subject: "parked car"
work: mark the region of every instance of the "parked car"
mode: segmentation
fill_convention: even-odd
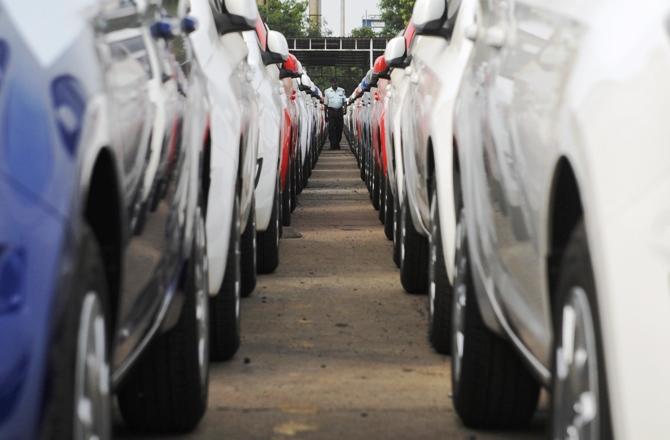
[[[79,1],[25,3],[0,0],[0,131],[3,141],[0,150],[0,346],[0,438],[110,438],[112,394],[115,394],[126,425],[143,430],[181,432],[194,428],[206,409],[208,384],[207,339],[206,247],[198,197],[202,180],[197,165],[202,144],[186,144],[180,149],[178,165],[155,212],[148,213],[144,230],[138,235],[131,229],[139,212],[134,208],[141,195],[153,118],[146,70],[132,48],[119,43],[118,35],[130,31],[141,34],[151,23],[130,4],[112,1],[84,8]]]
[[[295,79],[300,77],[301,74],[299,62],[294,55],[289,54],[286,61],[283,64],[280,70],[280,76],[287,101],[287,109],[290,120],[290,144],[288,149],[288,153],[284,157],[288,160],[283,160],[281,168],[282,196],[282,221],[284,226],[290,226],[291,222],[291,212],[295,209],[297,196],[296,183],[296,165],[300,149],[300,109],[297,99],[298,90],[295,83]]]
[[[272,273],[279,264],[279,244],[281,205],[279,190],[278,174],[284,115],[278,73],[274,75],[267,67],[284,61],[284,57],[288,57],[288,45],[281,34],[271,33],[264,22],[259,17],[255,30],[243,33],[248,51],[247,61],[251,72],[250,80],[246,86],[252,89],[252,95],[257,102],[258,117],[261,122],[257,125],[259,132],[257,137],[259,141],[258,149],[255,192],[255,209],[253,213],[257,237],[253,243],[254,247],[249,250],[253,252],[252,259],[256,259],[256,265],[248,264],[244,270],[256,270],[260,273]],[[246,289],[242,292],[244,297],[251,293],[251,289]],[[249,275],[255,278],[255,271]]]
[[[452,286],[454,270],[455,236],[456,219],[453,196],[453,131],[454,105],[472,48],[472,43],[466,36],[466,31],[474,22],[476,1],[472,0],[417,0],[411,20],[417,32],[409,52],[413,62],[406,70],[409,80],[408,96],[404,103],[403,114],[412,116],[403,119],[402,137],[405,193],[403,217],[404,257],[401,261],[401,278],[406,291],[429,293],[429,340],[438,352],[449,354]],[[444,12],[441,19],[433,22],[435,11],[440,6]]]
[[[388,99],[385,103],[385,113],[388,127],[386,131],[388,148],[387,173],[389,177],[390,189],[393,196],[393,259],[397,266],[401,267],[402,240],[401,235],[402,231],[401,224],[401,208],[404,202],[404,175],[402,145],[402,108],[408,95],[409,85],[409,77],[405,72],[411,61],[411,57],[408,57],[408,49],[414,39],[415,33],[414,25],[410,22],[404,31],[402,36],[395,37],[388,42],[384,56],[390,71],[390,87],[387,92]]]
[[[454,407],[466,425],[473,427],[507,427],[525,424],[536,410],[540,385],[551,390],[550,437],[556,439],[579,438],[623,439],[664,438],[670,428],[664,409],[670,405],[666,335],[670,332],[668,282],[668,206],[670,187],[667,115],[670,111],[670,46],[668,22],[670,7],[666,1],[649,1],[634,5],[622,0],[595,1],[578,8],[561,2],[516,0],[491,9],[482,4],[476,24],[467,34],[476,42],[454,112],[458,158],[454,172],[458,213],[452,331]]]
[[[209,263],[210,313],[210,357],[215,360],[230,359],[240,346],[240,298],[243,286],[248,289],[251,272],[255,280],[255,266],[252,272],[247,265],[242,265],[242,249],[248,249],[255,239],[255,227],[252,214],[257,164],[258,129],[256,128],[258,111],[250,88],[244,86],[252,75],[247,60],[247,48],[241,32],[255,29],[258,18],[257,6],[253,0],[189,0],[190,13],[198,20],[199,27],[190,37],[196,57],[207,80],[207,91],[210,102],[209,123],[203,167],[205,171],[204,193]],[[253,263],[254,253],[247,252],[247,263],[250,255]]]

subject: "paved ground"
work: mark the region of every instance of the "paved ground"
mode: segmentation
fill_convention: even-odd
[[[448,358],[435,354],[429,347],[426,336],[426,296],[405,295],[400,285],[398,273],[391,259],[391,243],[386,239],[350,152],[324,152],[293,216],[293,227],[286,229],[281,246],[281,264],[276,274],[260,277],[256,292],[243,302],[242,349],[232,361],[212,366],[209,411],[198,429],[189,439],[540,439],[546,427],[538,420],[529,431],[502,434],[473,432],[464,429],[453,412],[450,397],[450,366]]]

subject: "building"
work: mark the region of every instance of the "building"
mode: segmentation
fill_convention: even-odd
[[[379,15],[366,15],[366,16],[362,18],[362,27],[366,28],[370,28],[376,32],[381,31],[384,27],[384,22]]]

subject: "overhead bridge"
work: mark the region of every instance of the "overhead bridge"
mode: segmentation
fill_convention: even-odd
[[[340,85],[345,88],[346,92],[350,93],[373,64],[376,57],[383,55],[388,39],[384,38],[355,38],[323,37],[321,38],[287,38],[289,49],[301,62],[314,82],[323,89],[328,88],[330,77],[337,77]]]

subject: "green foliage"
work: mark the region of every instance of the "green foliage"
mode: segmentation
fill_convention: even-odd
[[[351,33],[351,37],[360,38],[372,38],[377,37],[377,35],[372,28],[366,27],[360,27],[352,29]]]
[[[411,17],[415,0],[379,0],[378,3],[381,13],[381,17],[384,21],[385,25],[382,34],[385,36],[394,36],[405,28]]]
[[[259,11],[264,20],[271,29],[281,32],[287,37],[300,37],[307,36],[308,20],[306,20],[307,0],[267,0],[266,5],[259,5]]]

